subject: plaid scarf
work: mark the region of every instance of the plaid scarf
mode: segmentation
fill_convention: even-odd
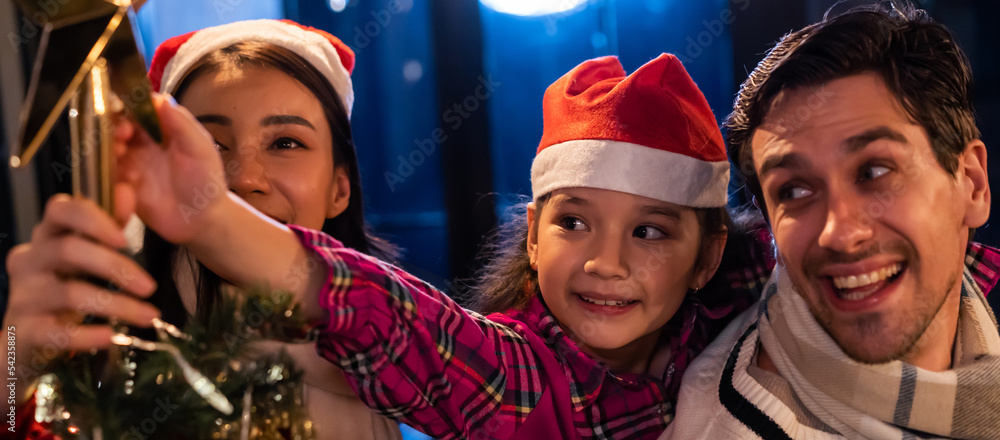
[[[783,269],[778,267],[765,290],[767,299],[762,302],[758,319],[760,340],[782,376],[787,380],[808,410],[824,423],[849,438],[910,439],[941,436],[974,439],[1000,439],[1000,339],[995,318],[970,272],[966,270],[963,277],[960,311],[952,369],[940,372],[927,371],[898,360],[881,364],[861,364],[847,357],[811,314],[804,300],[793,290],[791,281]]]

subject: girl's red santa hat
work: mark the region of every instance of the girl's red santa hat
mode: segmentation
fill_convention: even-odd
[[[173,93],[193,65],[210,53],[242,41],[254,41],[270,43],[292,51],[304,59],[325,77],[340,97],[349,118],[351,114],[354,98],[352,83],[350,76],[354,66],[355,57],[353,51],[340,40],[327,32],[286,20],[259,19],[243,21],[212,27],[170,38],[160,45],[153,56],[149,76],[154,90],[161,93]]]
[[[559,188],[584,187],[614,190],[690,207],[717,207],[726,205],[729,176],[729,166],[721,134],[707,101],[676,57],[670,54],[663,54],[627,76],[617,57],[603,57],[583,62],[554,83],[546,90],[543,101],[543,135],[532,166],[531,179],[534,200]]]

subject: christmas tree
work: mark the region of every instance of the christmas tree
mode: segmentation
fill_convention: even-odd
[[[257,289],[251,292],[227,291],[204,324],[190,318],[183,331],[162,321],[155,322],[155,338],[147,340],[122,332],[112,337],[116,347],[103,352],[69,354],[54,364],[39,381],[36,392],[36,419],[51,423],[54,432],[66,439],[309,439],[313,437],[312,425],[304,411],[301,375],[286,352],[273,353],[255,349],[255,342],[266,340],[308,341],[307,326],[290,294]]]

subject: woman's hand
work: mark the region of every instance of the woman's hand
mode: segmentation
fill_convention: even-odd
[[[117,250],[127,246],[121,225],[130,212],[132,196],[128,188],[118,184],[116,188],[117,221],[99,208],[94,202],[61,194],[52,197],[47,203],[42,220],[33,230],[31,241],[14,247],[8,255],[7,268],[10,278],[10,290],[4,328],[16,336],[16,371],[12,376],[22,381],[16,389],[20,402],[28,386],[47,364],[64,351],[97,349],[109,346],[113,330],[108,324],[83,324],[84,315],[118,320],[132,325],[149,326],[153,318],[159,316],[159,310],[138,298],[148,297],[155,289],[155,282],[137,263]],[[104,280],[97,283],[89,282],[83,278]]]
[[[123,154],[118,164],[123,180],[133,187],[136,194],[136,212],[146,225],[170,242],[184,245],[197,237],[212,222],[221,221],[216,214],[220,205],[229,203],[228,191],[221,159],[209,134],[189,112],[171,100],[156,94],[154,101],[164,134],[164,145],[157,144],[134,123],[122,124],[117,134],[119,139],[124,139]]]

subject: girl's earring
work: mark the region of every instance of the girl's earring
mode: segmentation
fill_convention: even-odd
[[[689,293],[690,294],[692,295],[697,294],[697,293],[700,289],[700,287],[693,287]]]

